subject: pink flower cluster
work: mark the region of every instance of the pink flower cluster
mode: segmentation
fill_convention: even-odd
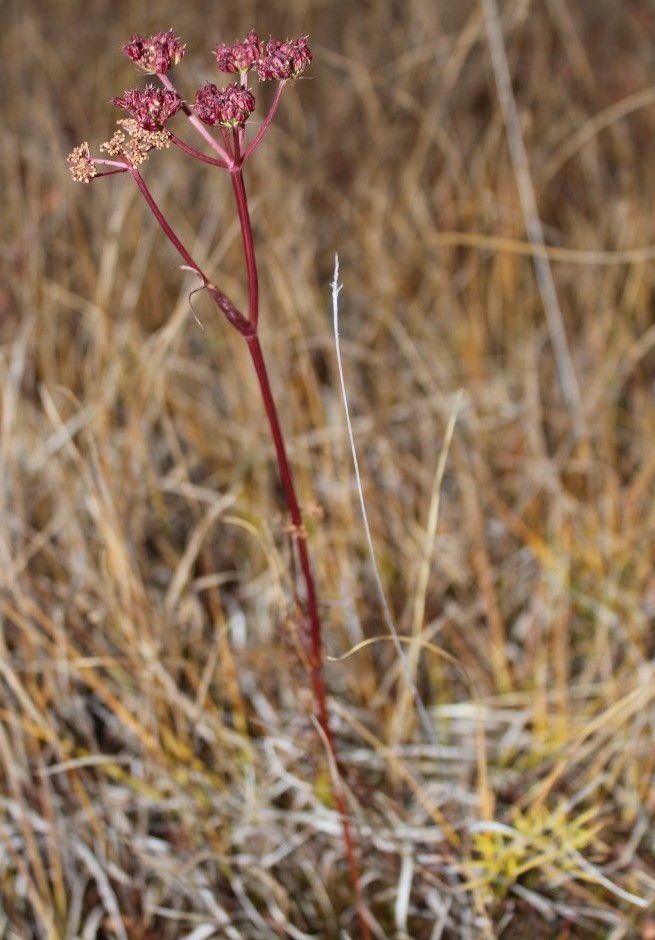
[[[298,77],[313,59],[305,37],[284,41],[270,39],[264,45],[254,30],[250,30],[243,42],[217,45],[214,52],[219,69],[226,74],[239,74],[241,81],[220,89],[213,83],[207,83],[197,91],[193,110],[201,121],[211,126],[242,128],[255,107],[255,98],[245,85],[245,74],[254,69],[261,80],[285,81]],[[183,101],[177,93],[167,88],[162,90],[148,84],[144,90],[134,89],[125,92],[123,96],[111,99],[113,104],[128,111],[143,130],[162,130],[168,119],[182,107]],[[124,53],[144,72],[164,74],[184,57],[186,46],[169,30],[144,39],[136,34],[123,48]]]
[[[143,130],[155,131],[163,128],[167,120],[182,107],[182,99],[176,92],[168,89],[161,89],[149,84],[143,90],[133,89],[126,91],[122,97],[114,97],[111,102],[117,107],[126,109]]]
[[[220,125],[226,127],[244,127],[248,118],[255,108],[255,99],[253,94],[247,89],[235,83],[230,84],[224,89],[218,89],[214,83],[207,83],[198,90],[193,107],[194,111],[203,123],[210,125]]]
[[[142,40],[139,35],[134,35],[129,43],[123,47],[124,53],[143,71],[147,73],[164,74],[180,62],[186,52],[186,45],[176,38],[172,30],[168,30]]]
[[[242,43],[236,43],[232,45],[222,44],[217,46],[214,52],[219,69],[225,73],[246,73],[256,65],[261,55],[261,44],[255,30],[250,30]]]
[[[224,72],[244,74],[254,68],[261,80],[274,80],[283,81],[298,77],[312,61],[312,53],[308,46],[306,37],[300,37],[294,40],[282,41],[270,38],[265,45],[259,40],[257,33],[250,29],[244,42],[231,45],[222,44],[215,48],[215,55],[219,69]]]
[[[308,46],[306,37],[301,37],[291,41],[283,41],[271,39],[266,43],[266,47],[257,64],[257,71],[261,80],[286,80],[298,77],[312,61],[312,53]]]
[[[212,161],[221,166],[232,166],[235,160],[245,159],[257,146],[274,115],[285,83],[300,76],[312,61],[312,54],[305,36],[283,41],[272,38],[263,43],[254,30],[250,30],[243,41],[217,45],[213,51],[219,71],[237,76],[237,80],[222,88],[209,81],[197,90],[193,103],[185,103],[166,73],[180,62],[186,51],[186,46],[170,29],[145,38],[135,34],[123,48],[125,55],[145,74],[159,76],[162,88],[149,83],[143,88],[133,88],[111,99],[114,106],[128,111],[129,117],[118,122],[119,129],[102,147],[110,157],[117,157],[122,162],[91,157],[86,143],[70,153],[69,160],[74,179],[86,182],[98,175],[122,172],[143,162],[151,150],[164,148],[174,144],[198,159],[211,160],[167,129],[167,121],[181,110],[206,134],[197,122],[223,128],[223,142],[211,141],[220,156]],[[268,113],[250,147],[242,149],[242,132],[255,107],[255,97],[248,87],[248,72],[253,72],[262,81],[278,81],[280,85]],[[108,167],[101,174],[97,167]],[[229,129],[234,137],[225,135]]]
[[[219,69],[226,73],[243,75],[252,69],[256,71],[260,79],[284,81],[298,77],[313,59],[305,37],[284,41],[271,38],[264,45],[254,30],[250,30],[243,41],[232,44],[220,44],[215,48],[214,53]],[[124,53],[145,73],[163,74],[179,63],[186,51],[186,46],[169,30],[144,39],[138,35],[134,35],[129,43],[123,47]]]

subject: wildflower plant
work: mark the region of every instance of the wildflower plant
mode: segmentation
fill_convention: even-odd
[[[231,326],[239,332],[247,345],[258,382],[274,446],[293,537],[294,571],[299,571],[294,597],[300,643],[306,659],[318,724],[330,757],[332,797],[340,815],[346,855],[360,918],[361,937],[370,936],[363,910],[359,873],[350,817],[339,778],[336,742],[330,725],[323,671],[321,628],[316,589],[310,561],[306,533],[258,332],[259,301],[257,264],[243,171],[246,162],[262,141],[276,113],[285,88],[305,72],[313,57],[305,36],[286,41],[271,38],[263,43],[252,29],[240,43],[216,45],[214,55],[219,71],[234,78],[222,88],[210,81],[198,89],[190,102],[179,93],[169,74],[185,57],[186,47],[171,29],[146,38],[135,34],[122,50],[142,74],[159,82],[129,89],[112,99],[113,105],[128,115],[117,120],[117,129],[109,140],[99,146],[99,155],[93,156],[86,141],[67,157],[74,180],[86,183],[105,176],[129,173],[161,228],[186,264],[197,276]],[[240,310],[198,264],[175,233],[154,198],[140,170],[153,152],[176,146],[188,156],[230,174],[242,236],[248,283],[248,310]],[[249,82],[254,74],[261,80],[278,83],[272,102],[256,134],[247,142],[247,123],[257,104]],[[173,122],[185,118],[199,136],[201,149],[187,142],[172,129]]]

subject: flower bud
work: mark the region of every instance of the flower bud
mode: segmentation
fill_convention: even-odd
[[[207,83],[198,90],[194,104],[193,109],[202,122],[211,126],[218,125],[229,127],[244,127],[248,118],[255,108],[255,98],[251,92],[235,83],[229,85],[220,91],[214,83]]]
[[[123,47],[123,52],[138,66],[141,71],[152,74],[164,74],[177,64],[183,57],[187,47],[174,35],[173,30],[169,30],[144,39],[137,34],[132,37],[130,42]]]

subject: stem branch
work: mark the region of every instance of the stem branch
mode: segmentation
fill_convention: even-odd
[[[197,263],[192,257],[175,233],[164,216],[147,186],[142,176],[136,168],[129,166],[128,168],[154,216],[164,232],[166,236],[173,245],[189,267],[193,269],[200,277],[204,286],[208,285],[209,281],[205,274]]]

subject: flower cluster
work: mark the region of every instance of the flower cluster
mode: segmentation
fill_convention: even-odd
[[[262,51],[262,47],[257,34],[254,30],[250,30],[242,43],[236,43],[232,45],[221,44],[217,46],[214,52],[218,67],[223,72],[244,74],[256,65],[260,58]]]
[[[284,41],[271,38],[264,46],[254,30],[250,30],[243,41],[232,44],[220,44],[215,48],[214,53],[219,69],[225,73],[243,75],[252,69],[256,70],[261,80],[286,80],[298,77],[312,61],[312,55],[305,37]],[[144,39],[138,35],[134,35],[129,43],[123,47],[124,53],[143,71],[150,74],[164,74],[177,64],[185,54],[186,47],[174,34],[172,29]]]
[[[209,159],[165,129],[168,120],[181,109],[197,123],[196,118],[207,125],[231,129],[235,135],[233,146],[224,135],[224,149],[216,142],[219,159],[212,161],[221,166],[232,166],[235,160],[245,159],[257,145],[273,116],[279,100],[280,89],[258,135],[249,149],[242,150],[239,137],[255,107],[255,97],[247,86],[247,73],[253,70],[262,81],[275,80],[283,83],[302,74],[313,58],[305,37],[283,41],[271,38],[263,44],[254,30],[250,30],[243,41],[215,46],[214,55],[220,71],[238,76],[238,80],[221,89],[210,81],[197,90],[193,105],[187,106],[168,78],[161,78],[162,88],[148,83],[143,89],[133,88],[111,99],[114,105],[128,112],[130,118],[119,121],[117,132],[100,148],[110,156],[120,158],[120,162],[91,157],[87,142],[75,148],[68,158],[73,179],[88,182],[100,173],[124,172],[141,164],[152,150],[170,146],[171,142],[198,159]],[[186,47],[171,29],[146,38],[136,35],[122,49],[143,73],[163,76],[185,56]]]
[[[74,149],[67,158],[73,178],[75,181],[88,183],[97,175],[98,171],[90,155],[88,143],[84,142]]]
[[[257,64],[257,71],[261,80],[276,80],[281,81],[298,77],[312,61],[312,55],[305,36],[297,39],[283,42],[275,39],[269,39],[263,53],[260,57]]]
[[[151,74],[164,74],[180,62],[186,52],[186,45],[176,38],[172,30],[168,30],[142,40],[139,35],[134,35],[129,43],[123,47],[123,51],[138,67],[141,71]]]
[[[164,130],[154,130],[144,129],[135,119],[125,119],[118,122],[119,128],[113,135],[111,139],[101,144],[99,149],[106,152],[111,156],[123,156],[131,166],[136,167],[145,161],[150,151],[168,148],[170,144],[170,134]]]
[[[129,165],[135,167],[144,162],[151,150],[170,147],[170,135],[164,130],[149,131],[143,128],[133,119],[118,121],[119,126],[110,139],[100,145],[99,149],[114,157],[119,156]],[[74,181],[89,183],[99,173],[97,164],[105,164],[105,160],[91,158],[88,143],[84,142],[73,150],[67,158]]]
[[[203,123],[210,125],[219,125],[227,127],[244,127],[248,118],[255,108],[255,98],[251,92],[235,83],[230,84],[224,89],[218,89],[214,83],[207,83],[198,90],[193,107],[194,111]]]
[[[148,84],[144,90],[132,89],[124,93],[123,97],[113,97],[112,102],[115,106],[128,110],[132,117],[144,130],[155,131],[163,128],[167,120],[179,110],[182,105],[182,100],[177,92],[166,89],[161,89]]]
[[[224,72],[244,74],[252,69],[256,70],[261,80],[286,80],[296,78],[302,73],[312,60],[312,54],[308,46],[306,37],[300,37],[294,40],[282,41],[270,38],[264,47],[256,32],[251,30],[244,41],[230,45],[222,44],[216,47],[214,52],[219,69]]]

